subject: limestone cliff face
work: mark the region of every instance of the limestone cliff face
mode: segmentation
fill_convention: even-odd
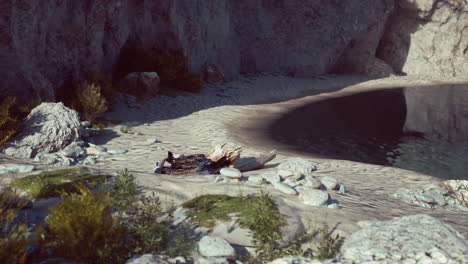
[[[223,71],[229,79],[242,72],[264,71],[288,73],[300,76],[322,74],[333,68],[350,44],[369,40],[375,50],[383,31],[386,19],[393,9],[393,0],[318,0],[312,1],[292,0],[100,0],[0,0],[0,94],[14,93],[23,97],[39,96],[45,99],[53,99],[67,75],[79,80],[86,70],[97,69],[106,72],[112,72],[122,48],[132,40],[136,40],[143,44],[180,49],[188,57],[190,70],[201,71],[205,65],[214,65]],[[366,60],[360,60],[355,63],[358,70],[362,67]]]
[[[380,44],[377,55],[392,66],[395,71],[413,75],[452,76],[468,76],[468,1],[464,0],[397,0],[396,9],[389,19],[386,30]]]

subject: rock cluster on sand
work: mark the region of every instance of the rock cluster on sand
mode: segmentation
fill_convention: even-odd
[[[283,193],[289,195],[295,195],[299,194],[299,198],[303,201],[304,204],[315,206],[327,206],[330,208],[341,208],[336,202],[329,203],[332,201],[330,195],[327,191],[336,191],[342,194],[345,193],[344,185],[338,183],[338,182],[335,178],[327,176],[319,178],[316,177],[311,173],[317,170],[317,164],[308,159],[294,157],[285,159],[277,168],[277,170],[269,170],[261,172],[259,175],[253,175],[248,177],[247,182],[258,185],[267,183],[271,184],[274,188]]]
[[[267,264],[363,264],[426,263],[451,264],[468,263],[468,241],[450,226],[428,215],[413,215],[399,217],[386,221],[375,221],[346,238],[340,252],[336,258],[321,261],[297,256],[287,256],[272,261]],[[213,236],[204,236],[198,243],[198,251],[201,256],[195,258],[194,263],[204,264],[241,263],[235,260],[237,255],[233,247],[226,240]],[[177,262],[176,259],[172,259],[162,256],[143,255],[129,260],[126,264],[134,264],[173,263],[186,264],[185,260]]]
[[[42,103],[31,111],[22,124],[22,129],[20,134],[16,137],[15,141],[7,143],[3,149],[3,153],[13,156],[23,158],[35,158],[38,153],[50,153],[62,150],[70,144],[81,140],[81,131],[82,129],[78,113],[75,111],[66,107],[63,103]]]
[[[449,225],[445,224],[434,218],[427,215],[414,215],[412,216],[405,216],[386,221],[375,222],[347,238],[341,250],[344,263],[354,264],[371,263],[387,264],[398,263],[468,263],[468,241]]]
[[[95,164],[98,160],[100,156],[109,155],[117,155],[127,153],[126,149],[108,150],[103,147],[84,141],[95,135],[99,135],[103,132],[97,129],[90,128],[91,124],[89,121],[81,122],[77,112],[67,107],[62,103],[43,103],[33,109],[23,123],[21,132],[15,140],[7,143],[3,148],[4,153],[15,157],[35,159],[34,161],[53,166],[69,166],[78,164],[89,165]],[[27,172],[32,171],[34,167],[23,165],[11,164],[0,168],[0,173]]]
[[[393,194],[394,197],[399,198],[408,203],[415,204],[423,207],[430,208],[442,207],[449,208],[455,208],[464,211],[468,211],[468,180],[449,180],[439,184],[430,184],[420,189],[407,189],[399,191]]]

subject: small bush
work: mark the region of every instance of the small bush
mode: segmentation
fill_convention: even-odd
[[[118,172],[111,195],[112,201],[112,207],[128,231],[131,237],[130,251],[134,254],[159,254],[163,253],[172,256],[189,256],[195,245],[195,238],[187,230],[183,229],[172,230],[171,226],[173,219],[169,209],[164,209],[158,197],[154,194],[146,196],[139,191],[135,177],[127,169]]]
[[[115,211],[120,212],[124,212],[134,205],[138,200],[138,195],[140,194],[136,180],[133,174],[129,173],[128,169],[124,169],[123,171],[118,171],[117,176],[114,183],[114,187],[111,193],[112,199],[112,207]]]
[[[27,246],[34,246],[37,242],[37,241],[28,230],[27,223],[18,219],[19,217],[19,211],[26,205],[27,201],[19,198],[15,191],[10,188],[5,189],[0,191],[0,258],[3,263],[25,263],[30,254],[27,250]],[[40,229],[35,229],[36,234],[40,233]]]
[[[77,110],[83,114],[83,119],[91,121],[94,121],[96,117],[100,114],[108,110],[107,101],[101,92],[101,88],[98,84],[83,82],[76,91],[76,95],[78,100],[75,104],[79,104],[79,110]]]
[[[70,193],[78,193],[79,191],[76,186],[80,184],[89,188],[93,188],[107,180],[111,176],[107,175],[95,175],[91,173],[84,166],[79,168],[76,168],[42,172],[38,174],[31,175],[13,180],[11,184],[12,186],[28,193],[28,197],[34,199],[42,199],[54,197],[59,197],[61,193],[65,192]]]
[[[337,255],[343,243],[343,238],[336,234],[335,238],[331,236],[329,227],[326,225],[318,230],[319,236],[319,242],[314,253],[312,253],[312,257],[319,258],[317,259],[323,260],[333,258]]]
[[[125,246],[125,242],[126,232],[118,220],[112,218],[109,207],[111,203],[110,194],[102,191],[93,194],[84,187],[80,187],[80,194],[69,193],[70,197],[63,196],[63,201],[51,209],[46,221],[49,227],[48,240],[48,245],[57,256],[63,257],[69,260],[87,263],[122,263],[128,255]]]
[[[133,206],[128,208],[126,212],[128,218],[125,222],[126,227],[129,229],[131,234],[133,234],[133,253],[138,254],[155,254],[160,253],[166,248],[170,237],[171,231],[170,227],[172,218],[163,219],[163,210],[159,198],[154,195],[154,192],[152,196],[145,197],[141,197],[139,202],[133,204]]]
[[[18,132],[20,124],[18,120],[13,116],[12,112],[12,108],[16,103],[16,97],[6,97],[0,105],[0,145],[4,144]]]
[[[280,214],[276,205],[270,195],[266,193],[262,193],[258,198],[256,203],[250,204],[251,209],[247,211],[247,216],[241,219],[241,223],[248,227],[251,231],[254,244],[256,248],[256,258],[261,262],[269,261],[282,256],[282,250],[277,243],[283,238],[283,234],[280,229],[282,226],[286,225],[286,221],[284,215]]]
[[[265,193],[260,194],[262,195],[250,197],[232,197],[225,195],[205,195],[197,197],[183,204],[183,207],[189,209],[187,215],[192,221],[200,226],[211,228],[214,227],[216,221],[226,221],[230,220],[229,214],[234,213],[238,213],[239,217],[239,223],[241,227],[249,229],[252,233],[253,242],[256,247],[256,257],[258,261],[268,261],[280,256],[282,252],[277,243],[282,239],[283,235],[280,228],[286,224],[285,218],[279,211],[271,196]]]
[[[190,226],[186,225],[181,225],[171,232],[170,236],[170,240],[168,242],[167,247],[164,253],[171,257],[183,256],[184,257],[189,257],[193,251],[196,245],[196,236],[194,230]]]
[[[113,88],[112,84],[112,80],[111,76],[97,70],[91,70],[86,73],[86,82],[95,84],[100,87],[102,95],[106,100],[108,102],[114,102],[116,96],[116,92]]]

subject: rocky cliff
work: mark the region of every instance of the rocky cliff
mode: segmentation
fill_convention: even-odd
[[[390,64],[395,71],[411,75],[454,76],[468,76],[468,0],[399,0],[393,13],[388,20],[386,29],[377,52],[378,57]]]
[[[351,43],[359,43],[364,38],[372,43],[371,48],[375,50],[384,29],[383,25],[394,7],[393,0],[318,0],[314,1],[292,0],[87,0],[1,0],[0,8],[0,94],[14,93],[23,97],[36,96],[52,99],[67,76],[79,80],[87,69],[98,69],[105,72],[112,72],[122,48],[127,44],[134,43],[179,49],[188,57],[190,70],[201,71],[207,65],[213,65],[220,69],[229,79],[243,72],[267,71],[306,76],[321,74],[331,70]]]
[[[310,76],[332,71],[343,73],[360,73],[385,76],[395,72],[449,76],[468,75],[468,5],[466,0],[317,0],[313,1],[293,0],[85,0],[1,0],[0,5],[0,94],[14,93],[23,97],[39,96],[44,99],[54,99],[59,88],[67,77],[79,81],[86,70],[95,69],[110,73],[114,71],[123,47],[139,44],[177,49],[188,57],[190,70],[202,71],[209,65],[221,70],[227,78],[233,78],[242,72],[277,72],[298,76]]]

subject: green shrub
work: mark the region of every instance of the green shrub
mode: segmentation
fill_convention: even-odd
[[[12,108],[16,103],[16,97],[6,97],[0,105],[0,145],[4,144],[18,132],[20,124],[18,120],[13,116],[12,112]]]
[[[128,255],[125,245],[126,232],[118,220],[112,218],[109,207],[111,203],[111,199],[109,193],[100,191],[95,194],[83,187],[80,187],[80,194],[73,193],[68,197],[63,196],[63,201],[51,209],[46,221],[49,227],[48,240],[48,245],[57,256],[63,257],[68,260],[89,263],[122,263]]]
[[[0,191],[0,258],[3,263],[25,263],[30,254],[26,249],[27,247],[36,245],[38,237],[41,231],[40,229],[36,229],[35,231],[37,235],[34,238],[28,229],[27,224],[25,221],[18,220],[20,210],[26,205],[27,201],[19,198],[19,197],[14,190],[10,188],[5,189]]]
[[[76,186],[80,184],[89,188],[93,188],[107,180],[111,176],[107,175],[94,175],[89,170],[84,167],[76,168],[51,171],[44,171],[38,174],[31,175],[21,178],[14,179],[11,184],[12,186],[28,193],[28,197],[34,199],[39,199],[55,197],[59,197],[61,193],[65,192],[70,193],[78,193],[79,191]]]
[[[319,242],[316,248],[315,252],[312,253],[312,257],[319,258],[317,259],[323,260],[333,258],[337,255],[343,243],[343,238],[336,234],[335,238],[331,236],[329,227],[326,225],[318,230]]]
[[[83,114],[83,119],[85,120],[94,121],[96,117],[100,114],[108,110],[107,101],[101,92],[101,87],[97,84],[84,82],[76,89],[76,95],[78,100],[80,112]]]
[[[129,172],[126,168],[122,171],[118,171],[117,176],[115,180],[113,189],[111,193],[112,199],[112,207],[115,211],[120,212],[124,212],[134,205],[138,200],[140,192],[139,193],[138,187],[135,176]]]
[[[163,211],[159,198],[154,195],[154,192],[153,195],[148,197],[142,196],[138,202],[134,203],[131,207],[127,208],[126,213],[128,217],[125,222],[125,225],[133,236],[133,252],[136,254],[155,254],[163,252],[167,247],[171,232],[170,226],[172,218],[167,218],[165,219],[162,217]]]
[[[116,96],[116,92],[113,88],[112,84],[112,80],[111,76],[97,70],[91,70],[86,73],[86,82],[95,84],[100,87],[102,95],[106,100],[108,102],[114,102]]]
[[[164,253],[171,257],[183,256],[184,257],[189,257],[193,251],[196,245],[196,236],[194,230],[188,225],[181,225],[176,229],[171,231],[170,238],[168,242],[167,247]]]
[[[195,245],[195,239],[191,233],[184,229],[172,230],[171,225],[173,221],[170,209],[164,209],[158,197],[154,194],[146,196],[139,191],[135,176],[125,169],[118,172],[111,195],[112,200],[111,204],[112,208],[127,229],[132,238],[129,246],[132,254],[159,254],[163,253],[172,256],[189,256]]]
[[[276,205],[270,195],[262,192],[262,193],[257,199],[255,203],[251,203],[245,217],[241,218],[241,225],[245,225],[251,230],[253,242],[256,248],[255,253],[258,260],[263,262],[265,261],[269,261],[282,256],[282,250],[277,243],[283,238],[283,234],[280,229],[281,227],[286,225],[286,221],[284,215],[280,214]]]
[[[239,217],[239,223],[241,227],[249,229],[252,233],[253,242],[256,247],[257,261],[268,261],[280,256],[282,252],[277,243],[281,239],[283,235],[280,228],[286,224],[285,218],[279,211],[271,196],[265,193],[260,194],[262,195],[250,197],[233,197],[225,195],[202,195],[186,202],[182,206],[188,209],[187,215],[192,221],[200,226],[211,228],[214,227],[216,221],[227,221],[231,219],[229,214],[238,213]]]

